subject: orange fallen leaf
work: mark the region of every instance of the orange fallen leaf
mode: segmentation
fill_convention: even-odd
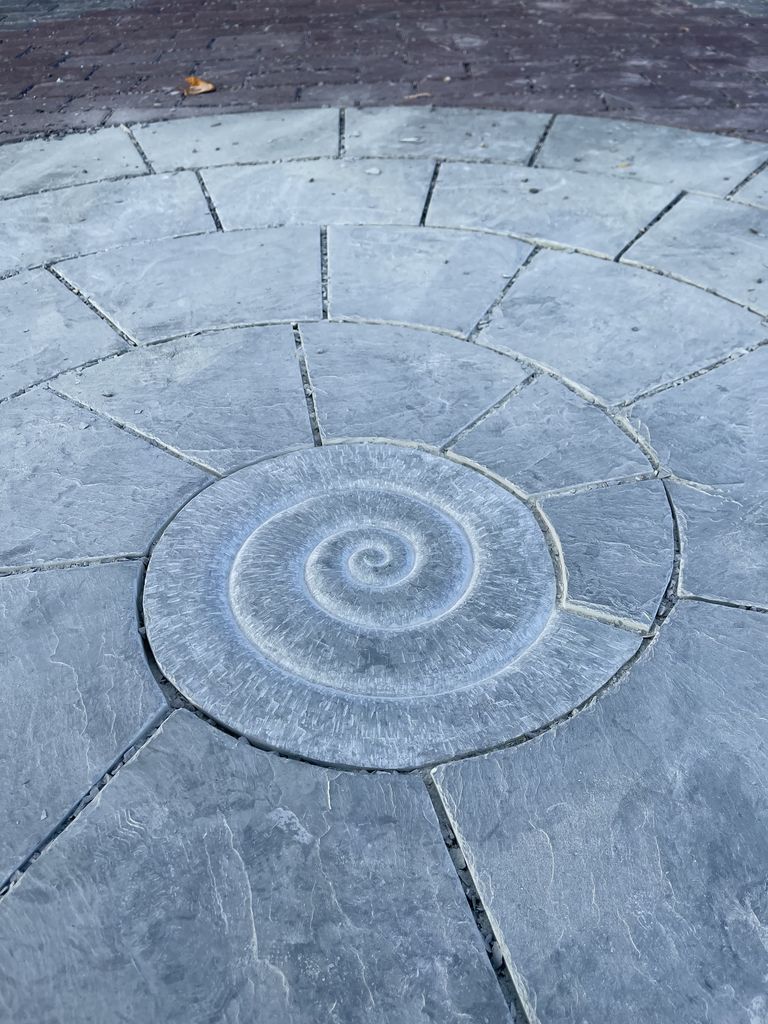
[[[216,86],[212,83],[200,78],[196,76],[188,76],[184,78],[188,86],[183,91],[184,96],[190,96],[212,92],[216,90]]]

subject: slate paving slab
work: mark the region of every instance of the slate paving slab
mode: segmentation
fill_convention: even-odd
[[[732,197],[734,201],[762,207],[768,206],[768,176],[763,170],[742,185]]]

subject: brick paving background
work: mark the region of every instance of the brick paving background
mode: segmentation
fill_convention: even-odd
[[[626,117],[768,140],[768,0],[718,0],[717,7],[669,0],[485,0],[480,7],[469,0],[406,0],[287,0],[275,5],[245,0],[95,0],[0,0],[0,139],[118,122],[184,116],[195,113],[328,104],[430,103],[593,114]],[[183,75],[196,73],[218,84],[216,93],[184,100],[179,91]]]

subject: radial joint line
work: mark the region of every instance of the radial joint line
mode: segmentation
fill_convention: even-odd
[[[434,191],[436,186],[442,161],[436,160],[435,164],[428,188],[424,205],[419,222],[419,226],[425,226]]]
[[[123,340],[131,347],[138,347],[138,342],[126,332],[75,285],[68,280],[58,269],[56,265],[48,264],[44,268],[103,321]]]
[[[323,440],[318,415],[314,391],[311,382],[304,344],[299,324],[295,321],[292,326],[303,386],[314,446],[319,447],[323,445]]]
[[[473,342],[478,336],[491,322],[496,311],[504,300],[507,294],[524,271],[541,250],[541,246],[533,244],[531,250],[504,285],[498,295],[466,336],[468,341]]]
[[[486,408],[477,416],[471,420],[445,441],[440,447],[440,451],[446,451],[454,446],[468,433],[505,405],[524,388],[535,380],[538,374],[534,372],[530,374],[524,379],[503,395],[495,402]]]
[[[132,143],[149,174],[156,174],[155,170],[142,146],[136,137],[130,125],[121,125],[122,130],[126,133]]]

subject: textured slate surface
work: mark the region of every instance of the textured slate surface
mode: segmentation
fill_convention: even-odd
[[[633,1024],[637,1022],[696,1024],[705,1019],[750,1024],[765,1016],[768,961],[764,940],[765,864],[768,859],[767,738],[768,695],[763,681],[768,650],[764,615],[690,602],[675,609],[656,642],[617,688],[567,724],[519,747],[436,770],[435,775],[476,884],[501,937],[504,953],[534,1018],[552,1024],[589,1020],[591,1024]]]
[[[136,623],[137,564],[118,563],[87,568],[65,569],[0,578],[0,620],[4,637],[0,679],[3,708],[3,751],[0,757],[0,799],[3,827],[0,837],[0,885],[8,878],[59,825],[118,758],[149,728],[163,711],[166,704],[145,662]]]
[[[328,228],[329,302],[330,315],[335,317],[389,320],[434,326],[466,334],[486,312],[531,250],[529,246],[512,239],[475,233],[416,228],[336,227]]]
[[[273,452],[313,442],[292,329],[288,325],[226,331],[133,350],[121,357],[57,379],[55,389],[175,449],[215,470],[226,471]]]
[[[501,1024],[510,1018],[442,839],[426,790],[420,777],[342,774],[278,758],[226,737],[185,712],[177,711],[9,896],[0,916],[0,934],[7,955],[0,973],[0,1008],[14,1022],[112,1024],[129,1019],[200,1024],[211,1021],[260,1020],[301,1024],[423,1022]]]
[[[136,340],[146,342],[206,329],[321,315],[320,252],[319,233],[313,228],[290,227],[277,230],[231,234],[213,233],[193,239],[168,239],[66,262],[57,268]]]
[[[743,185],[732,198],[737,202],[764,207],[768,206],[768,174],[763,170]]]

